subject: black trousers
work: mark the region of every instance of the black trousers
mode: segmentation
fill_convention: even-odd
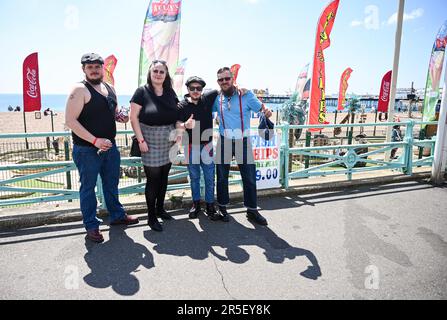
[[[166,165],[161,167],[148,167],[144,166],[144,170],[146,175],[147,183],[146,181],[145,193],[146,201],[148,209],[148,218],[152,220],[156,219],[156,210],[159,211],[164,209],[164,205],[168,182],[168,178],[169,174],[172,164],[170,163]]]

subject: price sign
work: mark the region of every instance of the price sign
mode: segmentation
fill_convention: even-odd
[[[256,172],[257,188],[258,190],[275,188],[280,188],[280,149],[277,135],[268,141],[265,140],[258,135],[252,137],[253,153],[256,166]]]

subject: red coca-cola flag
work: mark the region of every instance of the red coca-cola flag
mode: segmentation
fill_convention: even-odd
[[[379,98],[378,111],[379,112],[383,113],[387,113],[388,112],[390,97],[391,83],[392,75],[392,71],[389,71],[384,77],[382,81],[381,89]]]
[[[27,57],[24,61],[23,66],[23,102],[24,112],[32,112],[41,110],[41,97],[39,80],[38,59],[38,53],[33,53]]]

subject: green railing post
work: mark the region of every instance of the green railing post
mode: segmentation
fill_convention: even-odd
[[[413,147],[414,143],[413,134],[414,126],[415,122],[411,119],[407,124],[406,132],[404,142],[405,140],[405,162],[404,173],[407,175],[411,176],[413,172]]]
[[[353,137],[353,130],[350,130],[348,136],[348,145],[352,145]]]
[[[283,171],[282,175],[283,179],[282,184],[283,188],[288,189],[289,187],[289,160],[290,154],[289,139],[289,135],[290,127],[289,123],[284,123],[282,126],[282,147],[281,145],[282,153],[282,157],[283,161],[282,165]]]
[[[142,181],[142,169],[141,167],[137,167],[137,175],[138,183],[141,183]]]
[[[419,135],[419,140],[425,140],[426,135],[425,134],[425,129],[421,128]],[[418,160],[422,159],[423,155],[423,151],[424,147],[419,147]]]
[[[69,137],[66,137],[64,140],[64,147],[65,157],[65,161],[70,161],[70,148]],[[72,188],[71,172],[70,170],[66,172],[67,188],[67,189],[71,190]],[[69,202],[72,202],[72,200],[69,200]]]
[[[378,117],[378,110],[376,110],[375,115],[375,123],[377,123]],[[373,135],[375,138],[376,134],[376,130],[377,128],[375,125],[374,128]]]
[[[312,146],[311,145],[311,143],[312,133],[310,131],[306,131],[306,142],[305,146],[308,147]],[[305,169],[308,169],[310,165],[310,160],[309,156],[306,156],[305,159]]]

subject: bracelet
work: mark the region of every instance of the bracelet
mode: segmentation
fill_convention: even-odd
[[[95,138],[92,143],[94,145],[96,145],[96,143],[98,139],[99,138]]]
[[[145,143],[145,140],[143,139],[141,140],[139,140],[140,145],[141,144]]]

